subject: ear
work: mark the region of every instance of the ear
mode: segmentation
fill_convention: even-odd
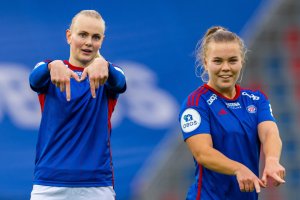
[[[206,72],[207,70],[207,62],[208,61],[204,60],[203,67]]]
[[[105,36],[104,34],[101,38],[99,49],[99,53],[102,46]]]
[[[69,29],[66,30],[66,35],[67,43],[70,44],[71,44],[71,30]]]

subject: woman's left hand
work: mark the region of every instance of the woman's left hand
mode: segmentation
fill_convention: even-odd
[[[96,99],[96,90],[107,81],[109,74],[109,69],[108,71],[109,64],[100,54],[99,57],[95,58],[93,62],[85,68],[83,72],[80,80],[82,81],[83,80],[88,76],[89,77],[91,93],[94,99],[95,97]]]
[[[279,159],[274,157],[268,157],[270,158],[266,158],[264,171],[263,172],[262,179],[261,179],[266,186],[267,184],[267,178],[271,178],[273,180],[273,184],[274,186],[278,186],[281,184],[285,183],[285,179],[284,181],[286,175],[285,168],[279,163]]]

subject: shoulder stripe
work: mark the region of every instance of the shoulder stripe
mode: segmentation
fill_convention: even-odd
[[[194,105],[198,106],[199,102],[200,96],[208,91],[209,90],[202,86],[195,91],[189,95],[188,99],[187,106],[196,106]]]
[[[188,97],[188,99],[187,106],[191,106],[192,104],[195,92],[199,91],[198,90],[197,88],[197,90],[191,93]],[[200,87],[200,89],[201,89],[201,88]]]
[[[208,90],[207,88],[204,88],[202,92],[197,95],[196,102],[196,106],[200,105],[199,104],[200,97],[201,95],[206,93]]]
[[[189,99],[188,106],[194,106],[195,104],[195,96],[199,95],[197,94],[202,94],[202,92],[204,89],[205,88],[201,86],[200,88],[199,88],[190,95],[189,94]]]

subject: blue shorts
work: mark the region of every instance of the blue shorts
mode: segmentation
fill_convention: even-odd
[[[115,196],[116,196],[115,192],[112,186],[104,187],[55,187],[51,186],[33,185],[33,188],[31,194],[31,199],[29,200],[115,200]]]

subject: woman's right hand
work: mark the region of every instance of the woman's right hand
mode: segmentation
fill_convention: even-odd
[[[241,191],[244,192],[253,192],[254,190],[255,189],[258,194],[261,190],[260,189],[261,187],[265,188],[266,186],[252,171],[245,166],[241,164],[237,170],[235,172],[236,177]]]
[[[67,101],[70,101],[71,97],[70,78],[72,77],[77,81],[79,82],[80,81],[79,77],[75,72],[71,70],[64,64],[62,60],[54,60],[48,64],[48,68],[50,72],[50,75],[52,83],[57,87],[61,89],[59,90],[62,92],[66,91],[66,97]]]

